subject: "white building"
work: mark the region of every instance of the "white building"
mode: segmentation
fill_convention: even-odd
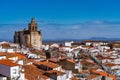
[[[6,59],[6,55],[1,53],[0,54],[0,60],[5,59]]]
[[[50,48],[58,48],[60,46],[58,45],[60,44],[54,43],[50,45]]]
[[[23,75],[22,72],[20,76],[20,69],[21,71],[20,65],[12,62],[13,61],[7,60],[0,60],[0,74],[7,77],[9,79],[14,80],[18,80],[16,79],[20,80],[24,80],[24,73]],[[22,75],[22,78],[21,76]]]
[[[47,50],[48,50],[50,46],[48,45],[42,45],[42,49]]]
[[[0,76],[0,80],[7,80],[7,77],[4,76]]]
[[[106,45],[101,45],[100,47],[99,45],[99,50],[103,51],[102,52],[106,50],[110,49],[110,47]]]
[[[71,47],[65,46],[63,46],[58,49],[61,51],[66,51],[71,52],[73,49]]]
[[[72,41],[70,42],[65,42],[65,46],[67,46],[71,47],[71,44],[74,42]]]

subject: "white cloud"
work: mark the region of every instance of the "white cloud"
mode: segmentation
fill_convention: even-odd
[[[119,22],[115,22],[103,21],[96,21],[92,22],[89,22],[73,24],[43,24],[39,25],[39,29],[42,29],[43,37],[43,39],[81,39],[93,37],[103,37],[116,38],[120,38],[119,33],[120,35],[120,26]],[[1,38],[8,39],[12,40],[13,39],[14,31],[16,31],[21,30],[25,28],[27,29],[28,26],[24,24],[3,24],[5,25],[0,25],[0,40]]]

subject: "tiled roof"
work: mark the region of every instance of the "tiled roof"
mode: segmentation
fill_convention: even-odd
[[[23,55],[19,53],[12,53],[0,52],[0,56],[6,56],[7,60],[8,58],[17,57],[18,57],[19,61],[21,59],[25,59],[26,58],[25,55]]]
[[[45,72],[44,71],[39,69],[34,65],[25,65],[24,67],[23,65],[25,76],[25,78],[29,80],[45,80],[49,78],[49,77],[44,75]]]
[[[10,44],[8,43],[5,43],[1,44],[2,48],[10,48]]]
[[[104,71],[93,70],[91,71],[102,76],[107,76],[113,78],[113,80],[116,80],[116,76],[112,74],[108,74],[108,73]]]
[[[98,65],[96,63],[85,60],[83,60],[82,59],[81,64],[87,64]]]
[[[5,53],[6,52],[0,52],[0,56],[6,56]]]
[[[18,53],[15,53],[15,54],[18,58],[19,60],[24,59],[26,59],[26,56],[22,54]]]
[[[46,66],[52,68],[56,68],[60,66],[60,65],[50,62],[46,61],[42,62],[38,61],[34,61],[35,64]]]
[[[105,64],[105,66],[109,66],[110,67],[115,66],[117,65],[112,63],[109,63]]]
[[[71,59],[67,59],[67,61],[68,61],[75,64],[76,62],[75,61]]]
[[[19,66],[19,64],[14,63],[10,60],[0,60],[0,64],[12,67],[15,66]]]
[[[56,63],[58,62],[58,58],[49,58],[48,60],[51,62]]]

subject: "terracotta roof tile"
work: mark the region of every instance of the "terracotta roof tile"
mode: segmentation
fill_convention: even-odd
[[[0,60],[0,64],[1,64],[12,67],[15,66],[19,66],[19,64],[14,63],[10,60]]]
[[[66,60],[68,61],[75,64],[76,62],[74,60],[68,59]]]
[[[44,75],[45,72],[44,71],[39,69],[34,65],[25,65],[24,67],[23,65],[25,76],[25,78],[29,80],[40,80],[38,79],[43,80],[41,79],[45,80],[49,78],[49,77]]]
[[[46,61],[42,62],[38,61],[34,61],[35,64],[42,65],[52,68],[56,68],[60,66],[60,65],[50,62]]]
[[[23,55],[19,53],[12,53],[0,52],[0,56],[4,56],[2,55],[6,56],[7,60],[9,58],[15,57],[18,57],[18,59],[26,59],[25,55]]]

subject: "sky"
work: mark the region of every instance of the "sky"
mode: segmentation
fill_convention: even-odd
[[[0,39],[5,39],[12,40],[15,31],[21,30],[28,27],[28,23],[30,22],[32,17],[34,17],[36,22],[39,24],[39,31],[41,28],[43,35],[43,40],[47,40],[52,39],[54,40],[59,39],[86,39],[92,37],[97,37],[116,38],[120,38],[119,33],[120,35],[120,0],[0,0]]]

